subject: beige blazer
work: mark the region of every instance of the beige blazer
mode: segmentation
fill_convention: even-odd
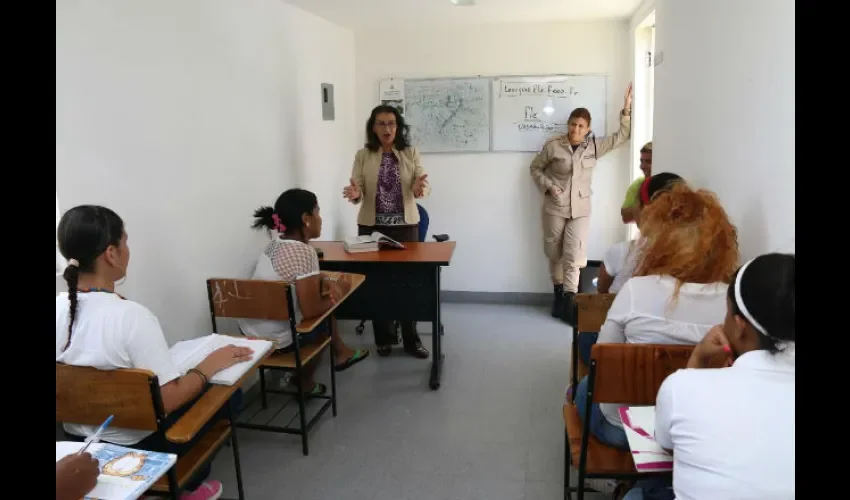
[[[590,137],[574,148],[570,145],[566,135],[550,138],[533,160],[530,166],[531,175],[535,183],[545,195],[543,209],[545,214],[569,218],[589,216],[591,211],[591,182],[597,160],[612,150],[624,144],[629,140],[631,131],[631,116],[620,112],[620,128],[615,134],[600,138]],[[558,196],[552,195],[549,190],[554,186],[561,187],[562,193]]]
[[[361,191],[361,197],[353,202],[360,205],[357,221],[358,225],[371,226],[375,225],[377,182],[382,156],[382,150],[372,152],[367,148],[363,148],[356,153],[351,176]],[[419,214],[413,190],[415,179],[425,174],[418,149],[414,147],[408,147],[401,151],[393,148],[393,152],[398,160],[401,180],[404,208],[404,217],[406,224],[419,224]],[[430,193],[430,184],[424,188],[423,198]]]

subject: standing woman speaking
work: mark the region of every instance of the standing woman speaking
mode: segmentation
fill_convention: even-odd
[[[586,242],[589,226],[592,175],[598,159],[629,140],[631,129],[632,84],[626,89],[624,106],[620,114],[620,128],[614,135],[597,139],[591,130],[591,117],[587,108],[575,108],[569,116],[566,134],[549,139],[531,163],[530,169],[533,180],[545,195],[542,210],[542,217],[544,237],[544,251],[549,261],[549,267],[555,295],[552,311],[552,317],[560,317],[565,321],[572,323],[574,297],[578,290],[580,268],[586,266]]]
[[[430,187],[421,162],[419,151],[408,143],[408,127],[399,111],[392,106],[380,105],[373,109],[366,125],[366,146],[356,153],[349,185],[343,189],[343,197],[355,204],[360,204],[358,219],[358,234],[363,235],[377,231],[400,242],[418,242],[419,212],[415,201],[430,194]],[[401,323],[404,352],[424,360],[430,353],[423,347],[414,322],[405,321]],[[388,356],[396,339],[392,321],[372,321],[378,355]]]

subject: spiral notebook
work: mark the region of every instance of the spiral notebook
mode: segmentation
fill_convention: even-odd
[[[656,442],[654,437],[655,431],[655,407],[622,407],[618,410],[620,415],[635,465],[637,472],[652,472],[671,471],[673,467],[673,457]]]
[[[177,455],[129,448],[107,443],[93,443],[87,450],[99,463],[100,472],[94,489],[84,496],[85,500],[134,500],[140,497],[176,463]],[[76,453],[85,445],[80,442],[56,442],[56,462],[68,455]]]

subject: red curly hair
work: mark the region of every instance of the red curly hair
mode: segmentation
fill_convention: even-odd
[[[665,275],[674,277],[678,282],[673,297],[677,296],[682,283],[697,283],[704,284],[720,282],[729,283],[738,266],[739,254],[736,229],[714,193],[707,190],[695,190],[684,183],[677,183],[667,191],[659,193],[641,212],[641,235],[638,245],[640,250],[634,276]]]

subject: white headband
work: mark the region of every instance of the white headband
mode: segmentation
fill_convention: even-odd
[[[756,328],[762,335],[769,336],[765,328],[761,326],[749,312],[744,303],[741,294],[741,284],[742,278],[746,269],[754,259],[743,265],[737,275],[734,285],[734,292],[736,304],[742,314],[754,328]]]

